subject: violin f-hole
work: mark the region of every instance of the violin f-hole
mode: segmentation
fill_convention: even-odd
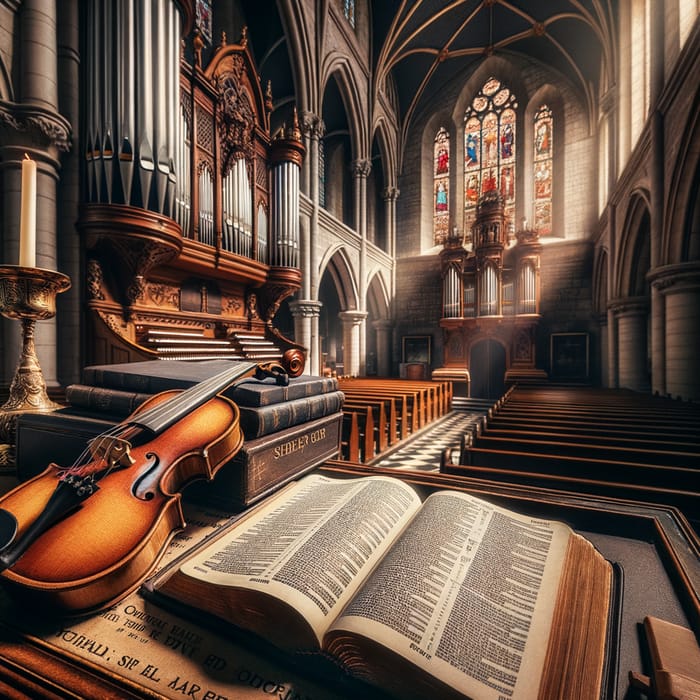
[[[133,495],[141,500],[148,501],[153,499],[155,495],[155,490],[160,474],[159,469],[160,459],[156,453],[149,452],[144,456],[148,459],[153,461],[149,464],[147,464],[144,470],[133,483],[132,490]]]

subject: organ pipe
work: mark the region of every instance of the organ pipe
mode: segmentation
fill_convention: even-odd
[[[180,131],[181,121],[175,117],[179,102],[180,9],[174,0],[94,0],[86,5],[86,21],[91,29],[87,34],[85,64],[87,72],[87,113],[86,176],[88,201],[131,205],[174,217],[177,210],[175,192],[177,173],[183,172],[177,161],[182,156]]]
[[[274,266],[295,268],[299,268],[299,193],[300,169],[304,153],[302,139],[295,111],[292,129],[287,130],[283,129],[271,145],[271,159],[273,163],[271,171],[271,199],[270,264]]]

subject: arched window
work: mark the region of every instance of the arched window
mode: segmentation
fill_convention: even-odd
[[[465,164],[465,230],[469,230],[473,222],[479,197],[488,192],[499,192],[504,198],[507,225],[513,222],[515,217],[516,184],[516,118],[517,100],[508,88],[492,76],[484,85],[465,112]]]
[[[544,103],[536,112],[533,125],[534,135],[533,141],[534,147],[533,161],[534,197],[533,209],[534,213],[534,229],[541,235],[547,235],[552,233],[552,206],[553,138],[553,121],[552,110]]]
[[[434,208],[434,241],[436,245],[443,244],[447,238],[449,223],[449,171],[450,149],[449,135],[445,128],[440,128],[437,133],[434,142],[433,194]]]

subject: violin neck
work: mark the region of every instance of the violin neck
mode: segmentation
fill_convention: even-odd
[[[257,362],[238,362],[230,368],[185,390],[173,398],[135,415],[128,422],[150,430],[157,435],[184,417],[190,412],[210,399],[227,387],[236,380],[248,374],[257,367]]]

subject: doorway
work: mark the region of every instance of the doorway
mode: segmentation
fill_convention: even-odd
[[[471,348],[469,365],[471,384],[471,397],[497,400],[503,395],[505,388],[506,357],[504,346],[493,340],[489,339],[477,342]]]

